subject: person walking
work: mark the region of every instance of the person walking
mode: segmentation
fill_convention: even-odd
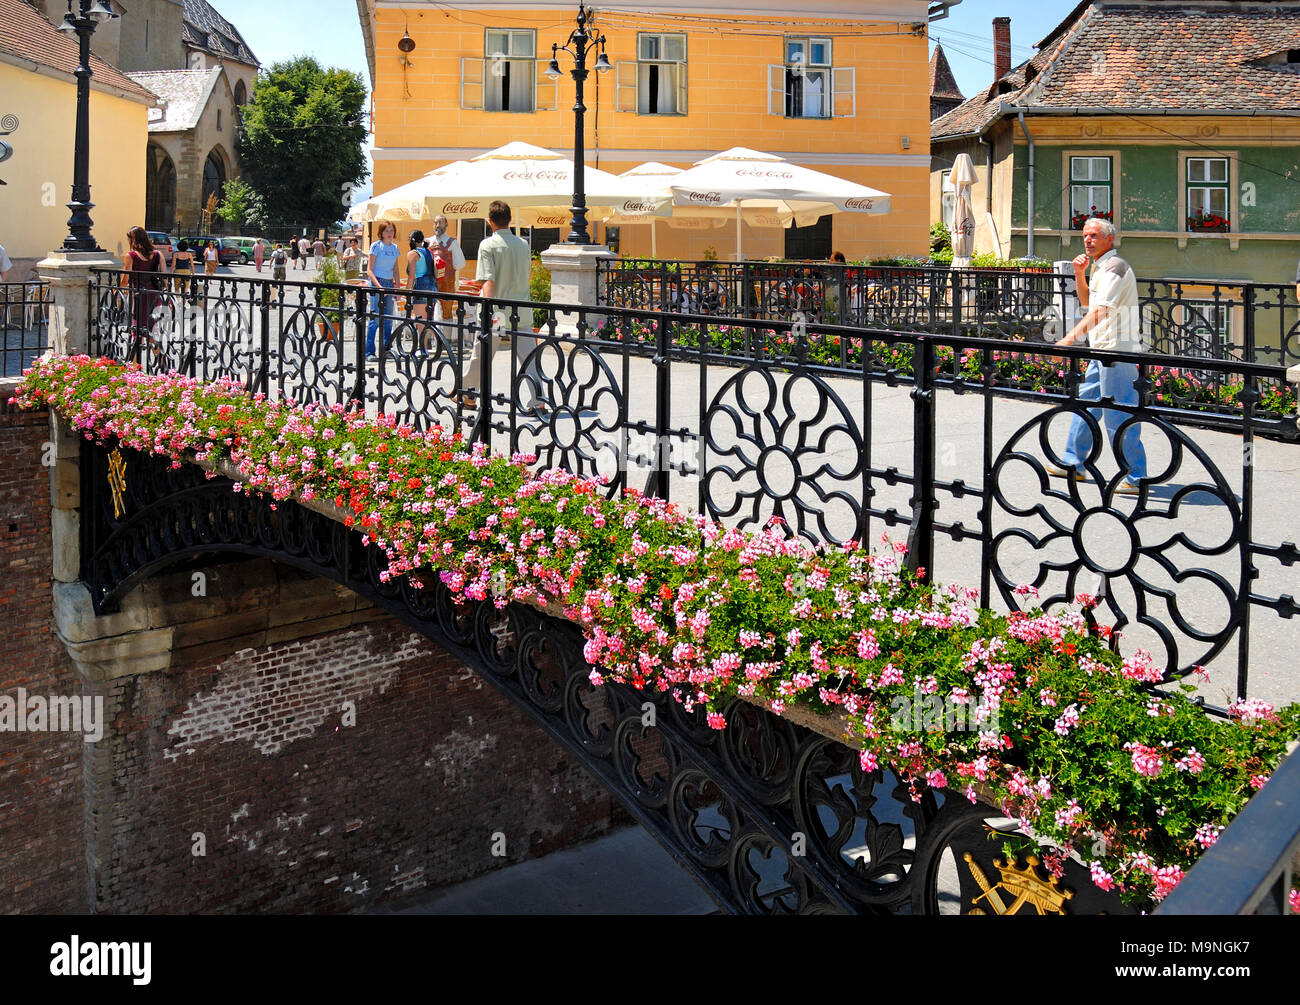
[[[254,262],[258,273],[262,272],[265,254],[265,246],[262,238],[258,238],[255,242],[253,252]]]
[[[1056,345],[1068,346],[1086,337],[1091,349],[1120,352],[1142,351],[1136,278],[1131,266],[1113,251],[1116,231],[1112,222],[1093,217],[1083,227],[1084,252],[1073,260],[1077,294],[1085,316]],[[1090,401],[1108,397],[1120,405],[1137,405],[1140,399],[1135,385],[1139,375],[1136,363],[1091,359],[1078,394],[1080,400]],[[1137,495],[1147,474],[1147,461],[1137,421],[1127,427],[1118,451],[1123,476],[1115,492],[1126,495]],[[1082,481],[1086,479],[1083,466],[1093,448],[1091,430],[1078,413],[1073,418],[1062,458],[1063,469],[1048,467],[1050,474]],[[1114,409],[1088,409],[1094,421],[1100,417],[1112,442],[1127,413]],[[1089,259],[1092,263],[1092,278],[1084,281]]]
[[[311,251],[311,245],[304,234],[298,241],[298,256],[300,267],[305,270],[308,268],[307,261]]]
[[[286,272],[289,255],[281,245],[277,243],[271,255],[272,278],[275,283],[282,284],[286,279]],[[281,296],[282,286],[276,284],[274,288],[275,298],[278,303]]]
[[[318,237],[313,244],[312,248],[314,260],[314,266],[318,271],[322,264],[326,251],[326,246],[324,241]]]
[[[187,240],[181,240],[178,244],[172,259],[173,286],[175,291],[187,295],[188,299],[192,301],[194,296],[194,256]]]
[[[361,258],[357,238],[351,238],[341,254],[341,261],[345,276],[345,281],[356,280],[360,274],[360,264]]]
[[[449,263],[444,273],[439,275],[438,288],[439,292],[455,292],[457,271],[465,267],[466,259],[457,239],[447,233],[447,218],[440,214],[434,218],[434,232],[428,241],[430,248],[438,247],[442,249]],[[451,320],[455,314],[455,301],[450,299],[440,299],[435,317],[442,320]]]
[[[0,282],[6,282],[9,273],[13,267],[12,262],[2,245],[0,245]]]
[[[209,241],[203,251],[205,276],[211,276],[215,275],[219,262],[217,248],[215,242]]]
[[[390,222],[380,220],[378,226],[379,239],[374,242],[369,250],[368,265],[368,282],[370,286],[390,290],[395,287],[395,270],[400,250],[395,246],[396,227]],[[375,292],[370,295],[370,312],[372,317],[367,330],[366,353],[368,358],[376,356],[375,336],[382,316],[383,334],[383,347],[387,348],[391,339],[392,319],[392,295]]]
[[[479,245],[476,279],[482,281],[480,295],[486,299],[528,300],[531,256],[528,242],[510,232],[511,206],[497,199],[489,205],[488,218],[494,233]],[[542,377],[534,351],[537,344],[535,337],[517,334],[511,322],[513,313],[526,325],[532,318],[528,308],[498,306],[493,309],[494,321],[487,352],[489,362],[506,333],[512,337],[520,362],[533,355],[522,375],[530,388],[531,400],[522,411],[544,418],[550,414],[550,406],[536,395],[541,386]],[[475,408],[482,379],[483,360],[479,353],[479,339],[472,340],[471,356],[465,366],[465,393],[460,402],[466,408]]]

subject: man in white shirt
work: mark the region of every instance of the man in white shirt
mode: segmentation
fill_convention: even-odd
[[[1078,296],[1086,315],[1057,345],[1068,346],[1087,336],[1091,349],[1131,353],[1142,351],[1139,306],[1135,275],[1130,265],[1114,252],[1115,227],[1108,221],[1092,217],[1083,228],[1084,253],[1073,260]],[[1080,400],[1096,400],[1109,396],[1116,404],[1137,405],[1139,400],[1135,384],[1139,376],[1136,364],[1128,362],[1104,363],[1094,358],[1089,364],[1078,395]],[[1147,465],[1138,422],[1127,427],[1117,454],[1125,476],[1114,491],[1128,495],[1139,494],[1141,481],[1147,477]],[[1085,480],[1084,463],[1092,449],[1091,431],[1082,416],[1074,415],[1062,460],[1065,470],[1048,467],[1053,475]],[[1131,414],[1111,409],[1089,409],[1092,419],[1101,419],[1113,444],[1119,426]],[[1091,279],[1085,282],[1085,272],[1090,258],[1093,264]]]
[[[8,256],[3,246],[0,244],[0,282],[7,281],[8,274],[13,267],[12,262]]]
[[[301,236],[298,242],[299,254],[298,262],[301,268],[307,269],[307,259],[311,252],[311,244],[305,236]]]
[[[494,233],[479,244],[476,278],[483,282],[480,293],[483,298],[524,301],[529,300],[529,278],[531,267],[531,254],[528,242],[510,232],[511,207],[498,199],[489,205],[489,221]],[[534,352],[538,343],[531,333],[532,310],[526,307],[496,306],[493,311],[494,321],[487,354],[489,363],[504,334],[510,335],[522,379],[520,386],[521,400],[532,400],[522,410],[543,418],[549,416],[550,408],[538,395],[542,385],[542,376]],[[470,390],[462,404],[470,408],[477,407],[476,397],[482,386],[483,357],[479,352],[479,341],[474,337],[470,357],[465,366],[465,387]],[[512,315],[517,315],[518,330],[512,324]]]

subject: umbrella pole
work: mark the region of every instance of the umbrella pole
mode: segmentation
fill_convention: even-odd
[[[651,242],[652,258],[657,259],[656,223],[656,222],[652,217],[651,224]]]
[[[739,262],[744,261],[741,228],[741,206],[738,204],[736,208],[736,248],[737,246],[736,259]]]

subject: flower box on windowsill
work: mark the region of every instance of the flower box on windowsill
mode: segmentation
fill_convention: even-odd
[[[1208,216],[1187,217],[1187,229],[1189,233],[1230,233],[1230,221],[1226,218],[1212,214]]]

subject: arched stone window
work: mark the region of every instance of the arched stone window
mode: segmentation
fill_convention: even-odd
[[[222,188],[227,176],[224,159],[218,149],[214,148],[208,155],[205,161],[203,171],[203,184],[200,205],[200,212],[207,207],[210,195],[215,194],[219,205],[222,195]]]
[[[236,105],[241,107],[247,104],[247,90],[243,80],[238,80],[234,89],[234,100]]]
[[[170,232],[175,223],[177,177],[174,163],[166,151],[156,144],[149,144],[147,152],[146,177],[146,203],[145,226],[147,230],[165,231]]]

